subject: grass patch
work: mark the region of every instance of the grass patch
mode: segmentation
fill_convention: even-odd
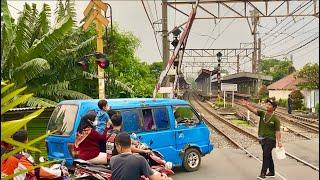
[[[250,123],[249,125],[248,121],[243,120],[239,119],[234,119],[232,120],[231,121],[231,122],[237,125],[245,127],[250,127]]]

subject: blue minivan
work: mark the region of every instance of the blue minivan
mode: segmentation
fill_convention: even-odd
[[[108,104],[113,111],[117,111],[122,115],[123,123],[122,131],[130,133],[135,133],[137,138],[144,143],[163,156],[166,161],[172,162],[173,166],[183,166],[188,171],[194,171],[198,170],[201,162],[201,157],[209,153],[213,150],[213,146],[210,141],[210,131],[200,115],[187,101],[178,99],[163,99],[141,98],[132,98],[128,99],[107,99]],[[82,116],[87,112],[91,110],[99,111],[97,104],[99,100],[67,100],[59,103],[51,115],[47,128],[47,132],[55,132],[46,138],[46,142],[49,159],[64,159],[69,166],[73,164],[72,146],[75,140],[76,132]]]

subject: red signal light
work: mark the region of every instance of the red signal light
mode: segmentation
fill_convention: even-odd
[[[104,69],[109,66],[109,61],[104,58],[101,58],[96,60],[96,65],[97,63],[99,67],[103,69]]]

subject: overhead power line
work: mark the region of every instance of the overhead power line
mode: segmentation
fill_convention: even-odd
[[[157,9],[156,3],[155,0],[153,1],[154,3],[154,7],[156,15],[157,20],[159,20]]]
[[[302,57],[308,55],[306,54],[311,54],[309,53],[317,49],[319,50],[319,45],[315,47],[304,53],[297,56],[295,56],[295,60],[297,57]],[[298,53],[296,52],[292,53],[294,54]]]
[[[270,37],[270,36],[275,34],[280,30],[287,26],[289,24],[295,20],[292,19],[286,24],[276,31],[275,31],[279,25],[285,21],[289,16],[287,16],[274,26],[275,27],[273,27],[269,29],[271,30],[266,33],[268,34],[273,31],[274,31],[276,32],[268,36],[266,36],[261,40],[264,41]],[[308,2],[303,5],[303,4],[300,5],[296,8],[295,9],[293,12],[294,13],[302,9],[303,8],[312,1],[308,1]],[[300,14],[301,14],[307,10],[312,4],[309,5],[309,6],[300,12]]]
[[[284,43],[287,43],[294,40],[299,37],[310,33],[310,32],[314,34],[317,34],[317,31],[316,33],[312,32],[314,30],[319,28],[317,27],[312,29],[311,29],[307,31],[295,36],[296,37],[292,37],[294,38],[286,41],[284,41],[276,46],[273,47],[273,49],[277,49],[279,47]],[[264,47],[263,51],[265,49]],[[307,38],[308,39],[311,37]]]
[[[269,58],[273,58],[285,55],[289,55],[288,54],[302,48],[306,46],[312,42],[318,39],[320,37],[318,36],[312,39],[306,43],[300,46],[285,53],[272,56],[267,57]]]
[[[215,23],[215,25],[212,30],[211,32],[212,34],[215,30],[217,26],[218,26],[222,19],[219,19],[218,23]],[[203,47],[204,48],[207,44],[211,36],[208,36],[208,37]],[[228,12],[224,13],[223,17],[224,16],[229,13]],[[233,8],[235,4],[234,4],[230,7]],[[215,39],[217,38],[212,38]],[[210,46],[211,48],[211,45]]]
[[[314,18],[312,19],[310,20],[312,21],[309,21],[305,24],[301,26],[301,27],[285,37],[275,42],[263,49],[263,50],[266,49],[267,49],[273,46],[274,45],[275,45],[283,41],[289,37],[291,37],[296,38],[292,36],[294,34],[298,32],[307,26],[316,19]]]
[[[146,8],[143,0],[141,0],[143,7],[148,19],[151,26],[153,30],[153,32],[157,46],[161,59],[162,57],[162,56],[158,41],[157,37],[156,36],[156,31],[152,22]]]

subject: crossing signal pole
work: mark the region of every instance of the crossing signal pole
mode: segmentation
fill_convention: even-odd
[[[219,51],[216,55],[218,58],[218,65],[217,69],[218,69],[217,75],[218,87],[218,98],[222,97],[221,96],[221,65],[220,67],[222,53],[220,52]]]
[[[107,4],[102,2],[101,0],[91,0],[84,12],[85,20],[85,22],[83,26],[83,30],[86,31],[93,21],[95,20],[97,37],[97,53],[102,54],[103,54],[103,38],[102,40],[103,32],[103,26],[107,27],[109,21],[101,14],[101,10],[102,11],[106,12],[108,8]],[[99,66],[98,67],[98,83],[99,95],[99,99],[105,99],[105,78],[104,69]]]

